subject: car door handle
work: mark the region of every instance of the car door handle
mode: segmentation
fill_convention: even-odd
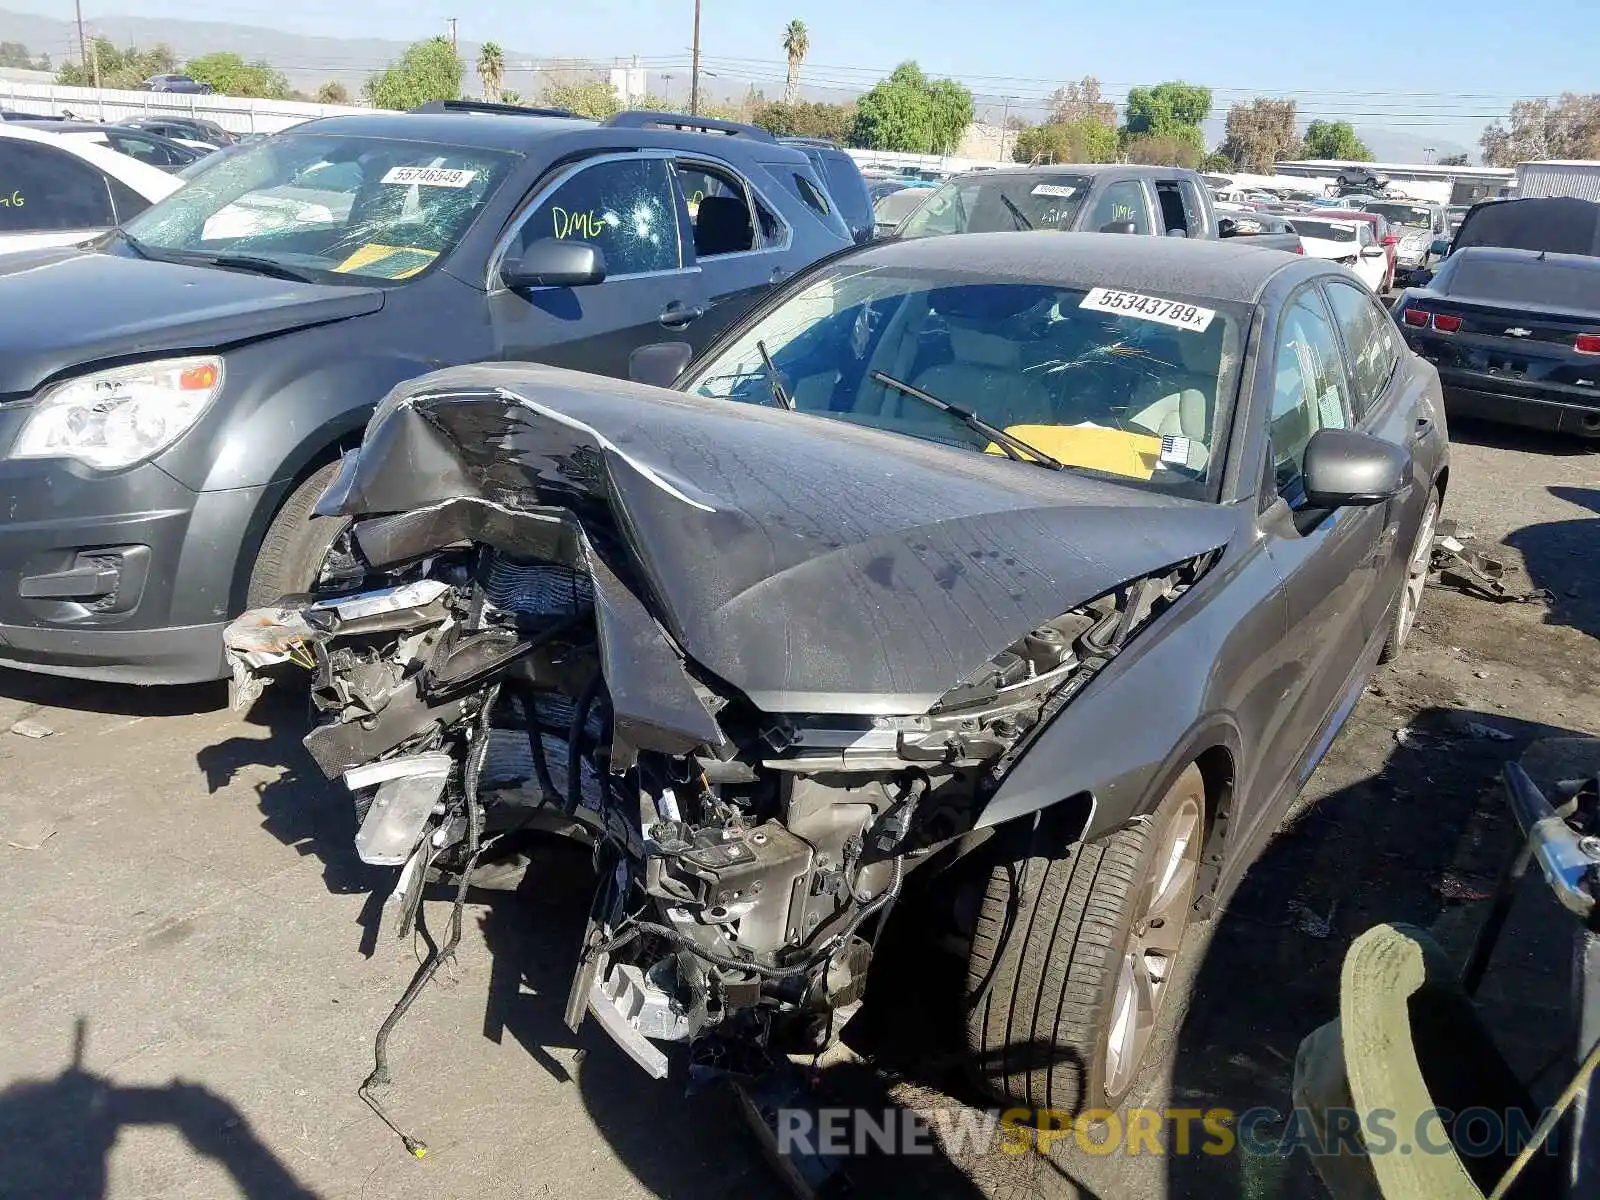
[[[1409,439],[1414,443],[1426,439],[1432,432],[1432,421],[1428,418],[1418,418],[1415,422]]]
[[[779,282],[784,279],[787,273],[783,267],[779,266],[774,268],[770,277],[770,282],[775,283]]]
[[[658,318],[660,324],[669,328],[682,328],[694,322],[704,315],[705,311],[704,307],[687,305],[680,301],[673,301],[664,307]]]

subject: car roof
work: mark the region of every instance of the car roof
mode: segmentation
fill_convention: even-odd
[[[282,132],[287,136],[312,133],[419,141],[464,147],[522,153],[537,147],[552,147],[558,154],[587,148],[628,147],[708,151],[714,145],[726,158],[754,154],[766,161],[805,163],[804,149],[770,140],[673,129],[612,126],[586,118],[459,111],[442,112],[393,112],[335,116],[309,120]]]
[[[14,122],[0,123],[0,138],[27,141],[58,147],[84,160],[153,200],[160,199],[181,185],[182,181],[170,174],[110,148],[89,141],[58,136],[55,130],[20,127]]]
[[[1173,292],[1247,304],[1255,303],[1272,279],[1282,270],[1307,262],[1303,257],[1235,238],[1221,241],[1130,235],[1022,232],[964,234],[890,241],[873,244],[847,260],[852,264],[957,272],[972,271],[1010,282],[1099,286],[1136,291]]]
[[[1040,176],[1116,174],[1142,178],[1170,177],[1176,173],[1190,175],[1195,173],[1185,168],[1146,165],[1142,164],[1064,163],[1064,164],[1004,166],[985,170],[970,170],[963,172],[964,176],[982,175],[996,178],[1035,175]]]

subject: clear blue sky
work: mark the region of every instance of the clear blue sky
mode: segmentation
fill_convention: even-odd
[[[862,87],[903,59],[915,59],[931,73],[955,75],[981,93],[1038,99],[1059,81],[1094,73],[1115,100],[1131,85],[1178,77],[1214,87],[1218,114],[1234,101],[1260,93],[1296,96],[1303,114],[1425,132],[1450,128],[1467,140],[1519,96],[1600,90],[1600,5],[1590,0],[1465,0],[1286,5],[1262,0],[1145,0],[1141,4],[1071,3],[1066,0],[1012,0],[1005,4],[947,0],[797,0],[771,7],[748,0],[703,0],[702,49],[711,68],[757,77],[781,75],[780,34],[789,17],[804,19],[811,33],[807,83]],[[522,0],[418,0],[414,3],[329,5],[318,0],[220,0],[200,8],[186,0],[91,0],[84,16],[121,14],[261,24],[296,33],[412,39],[441,30],[454,15],[462,41],[496,40],[511,50],[543,56],[594,57],[637,54],[658,68],[687,60],[693,0]],[[0,0],[1,6],[72,18],[71,0]]]

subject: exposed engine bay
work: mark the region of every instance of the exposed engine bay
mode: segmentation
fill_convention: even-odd
[[[345,522],[314,594],[245,613],[226,632],[235,707],[247,708],[276,674],[306,670],[318,721],[304,744],[324,774],[349,788],[359,825],[355,846],[363,861],[399,869],[389,904],[402,933],[411,927],[427,881],[456,881],[456,919],[473,874],[535,832],[564,834],[592,845],[597,885],[565,1016],[574,1031],[589,1014],[652,1077],[668,1074],[668,1046],[686,1043],[691,1067],[758,1075],[770,1056],[827,1042],[837,1013],[862,997],[875,943],[912,870],[981,840],[983,808],[1034,736],[1154,618],[1170,606],[1221,556],[1205,509],[1184,510],[1204,530],[1178,538],[1158,513],[1105,509],[1120,535],[1092,553],[1037,516],[1031,495],[996,513],[998,489],[973,490],[973,521],[948,519],[961,497],[945,463],[980,457],[937,448],[925,501],[946,519],[919,518],[916,494],[879,517],[910,528],[883,532],[852,511],[846,533],[872,541],[877,557],[856,569],[827,517],[799,527],[757,455],[731,453],[719,482],[731,490],[737,466],[763,485],[740,504],[692,485],[668,460],[674,443],[705,453],[689,401],[651,427],[654,463],[627,454],[573,411],[607,407],[614,426],[649,410],[637,397],[570,393],[564,414],[499,386],[427,390],[427,379],[387,400],[317,510]],[[807,608],[773,582],[811,578],[833,593],[856,578],[909,610],[889,637],[864,616],[810,654],[754,651],[809,635]],[[933,574],[935,602],[918,592],[918,564],[968,556],[966,540],[1002,520],[1011,543],[971,584]],[[725,548],[753,531],[773,547],[781,520],[800,530],[752,566]],[[627,389],[630,385],[521,366],[536,382]],[[722,404],[704,401],[726,448],[739,440]],[[741,603],[764,589],[765,619],[744,620]],[[925,681],[963,659],[929,704]],[[984,646],[984,620],[1017,632]],[[909,468],[893,482],[903,492],[917,482]]]

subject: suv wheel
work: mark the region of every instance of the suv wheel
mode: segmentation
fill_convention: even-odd
[[[1149,820],[1048,856],[1025,855],[994,866],[980,907],[968,967],[967,1041],[973,1075],[982,1088],[1011,1105],[1073,1112],[1116,1107],[1131,1088],[1166,1001],[1191,910],[1204,832],[1204,785],[1198,766],[1190,765],[1172,785]]]
[[[346,523],[343,518],[316,517],[311,510],[337,474],[340,463],[334,462],[321,468],[299,484],[290,494],[274,517],[265,534],[249,584],[246,607],[251,608],[271,604],[284,595],[309,592],[317,581],[326,557]]]

